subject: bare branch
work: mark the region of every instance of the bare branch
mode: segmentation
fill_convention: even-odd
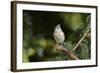
[[[75,51],[76,49],[84,39],[89,31],[90,31],[90,27],[85,33],[82,38],[81,38],[77,44],[72,50]]]
[[[57,50],[61,52],[62,53],[63,53],[69,57],[70,59],[75,60],[79,60],[79,58],[73,53],[64,48],[64,47],[57,45]]]

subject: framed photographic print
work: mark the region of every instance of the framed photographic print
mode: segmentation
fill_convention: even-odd
[[[90,67],[96,67],[97,65],[97,6],[80,5],[64,4],[45,3],[33,2],[26,2],[16,1],[12,1],[11,4],[11,71],[15,71],[13,72],[20,71],[26,71],[37,70],[58,69],[71,68]]]

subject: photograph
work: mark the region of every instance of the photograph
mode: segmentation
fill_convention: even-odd
[[[91,33],[90,20],[91,14],[89,13],[81,13],[63,12],[59,12],[41,11],[31,11],[23,10],[23,62],[32,62],[49,61],[55,61],[70,60],[72,59],[73,61],[73,57],[67,56],[67,50],[70,54],[70,52],[74,52],[77,58],[74,59],[78,60],[77,59],[83,60],[86,59],[90,59],[91,57]],[[61,48],[59,49],[60,46],[66,50],[65,53],[62,51],[60,51]],[[57,47],[58,44],[58,49]]]
[[[26,71],[41,70],[58,69],[71,68],[90,67],[96,67],[97,65],[97,6],[74,5],[68,4],[62,4],[46,3],[32,2],[12,1],[11,4],[11,71],[15,71],[13,72],[20,71]]]

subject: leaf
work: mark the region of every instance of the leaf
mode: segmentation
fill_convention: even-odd
[[[80,52],[81,55],[79,56],[83,59],[88,59],[89,57],[89,53],[90,55],[89,50],[86,44],[82,43],[80,45],[81,48],[79,49],[81,49]]]
[[[65,48],[69,50],[70,51],[73,49],[74,45],[74,43],[73,45],[71,41],[67,41],[65,44]]]

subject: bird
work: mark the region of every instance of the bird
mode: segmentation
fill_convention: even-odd
[[[61,25],[59,24],[55,27],[53,35],[56,42],[58,44],[61,46],[65,45],[64,44],[65,37],[64,33],[61,28]]]

